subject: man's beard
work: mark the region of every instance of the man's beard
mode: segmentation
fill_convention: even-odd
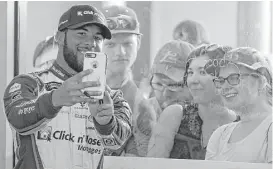
[[[63,51],[64,59],[71,68],[77,72],[79,72],[83,71],[83,62],[79,61],[78,62],[77,55],[72,51],[74,50],[69,49],[67,45],[67,40],[65,35],[64,47],[63,45]]]

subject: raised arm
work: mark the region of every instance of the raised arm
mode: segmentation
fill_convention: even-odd
[[[102,138],[105,148],[109,148],[111,150],[117,150],[122,149],[125,145],[125,144],[130,137],[132,133],[132,112],[128,104],[124,99],[121,91],[112,91],[111,90],[110,95],[113,101],[114,109],[114,114],[112,118],[109,123],[105,125],[100,125],[95,119],[94,121],[95,127],[98,132]]]

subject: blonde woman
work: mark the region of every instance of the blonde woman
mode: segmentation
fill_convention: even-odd
[[[229,51],[226,56],[222,60],[222,64],[220,68],[219,77],[213,80],[215,85],[219,92],[224,103],[227,107],[236,111],[236,113],[240,115],[241,121],[228,124],[217,129],[212,135],[207,148],[206,159],[209,160],[228,161],[237,162],[265,163],[272,163],[272,74],[269,60],[264,57],[255,49],[246,47],[244,48],[239,48]]]

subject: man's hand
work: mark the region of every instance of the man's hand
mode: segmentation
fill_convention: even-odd
[[[83,89],[89,87],[96,87],[100,85],[98,82],[89,82],[91,81],[86,82],[82,82],[82,78],[87,75],[92,73],[93,72],[90,68],[89,70],[85,70],[66,80],[59,88],[54,91],[53,90],[52,99],[53,106],[57,107],[64,106],[71,106],[77,103],[84,102],[90,102],[91,100],[92,99],[87,97],[82,93],[81,89]],[[101,95],[101,92],[91,92],[93,93],[89,93],[94,96],[98,96]]]
[[[89,102],[89,109],[91,113],[91,114],[100,125],[105,125],[109,123],[112,118],[114,114],[114,107],[112,98],[111,98],[109,93],[107,89],[104,93],[103,102],[102,104],[97,104],[99,103],[94,104],[93,102]]]

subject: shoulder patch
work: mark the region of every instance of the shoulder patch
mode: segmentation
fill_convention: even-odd
[[[10,93],[12,93],[21,89],[21,84],[17,83],[15,83],[10,87],[9,92]]]
[[[21,96],[22,92],[23,91],[18,91],[11,94],[11,103],[9,104],[12,104],[17,101],[23,99],[22,94]]]
[[[38,88],[39,92],[41,92],[42,91],[44,87],[44,83],[43,82],[39,77],[39,76],[36,72],[32,72],[32,73],[27,74],[36,81]]]

